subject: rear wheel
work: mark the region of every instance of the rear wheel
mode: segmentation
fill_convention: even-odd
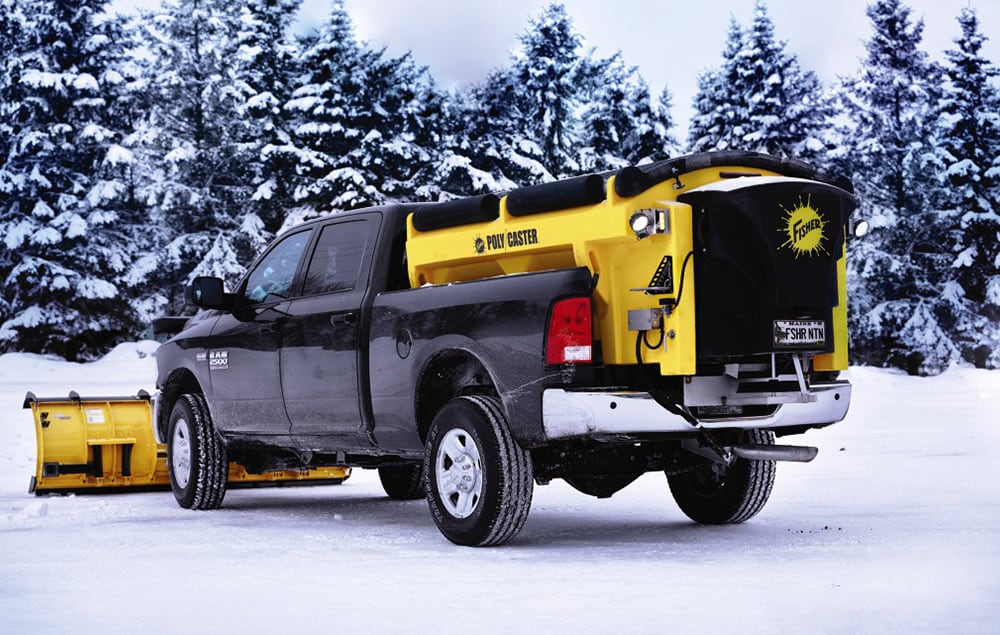
[[[379,467],[378,472],[382,486],[388,497],[394,500],[416,500],[425,496],[423,463],[417,463],[412,465],[395,465]]]
[[[442,534],[455,544],[471,546],[490,546],[503,544],[513,538],[521,529],[529,512],[533,491],[533,476],[530,454],[518,445],[511,434],[500,404],[497,398],[477,395],[456,398],[444,406],[433,421],[428,436],[424,465],[428,480],[427,499],[434,520]]]
[[[738,458],[728,467],[707,463],[690,472],[668,476],[669,487],[675,500],[682,511],[691,519],[701,524],[731,524],[742,523],[757,514],[765,505],[772,490],[775,474],[775,461],[750,460]],[[774,444],[774,435],[771,431],[754,430],[745,432],[744,441],[749,444],[768,445]]]
[[[228,473],[228,463],[225,449],[214,428],[204,398],[198,394],[183,394],[176,402],[171,412],[168,427],[167,462],[172,490],[180,506],[185,508],[206,510],[219,508],[225,495]]]

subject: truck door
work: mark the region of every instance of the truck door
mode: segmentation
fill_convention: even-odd
[[[234,313],[221,316],[213,330],[212,339],[214,346],[206,352],[213,394],[212,402],[217,426],[223,431],[250,434],[288,434],[289,422],[282,402],[279,351],[296,273],[313,230],[294,232],[278,241],[251,270],[239,291],[240,297]]]
[[[328,223],[322,227],[309,260],[301,295],[291,303],[281,353],[281,378],[286,410],[290,419],[292,435],[318,450],[325,446],[321,441],[308,441],[308,437],[336,437],[337,448],[365,444],[360,406],[359,375],[359,351],[367,342],[367,330],[362,329],[362,309],[368,286],[373,249],[380,223],[380,216],[372,215]]]

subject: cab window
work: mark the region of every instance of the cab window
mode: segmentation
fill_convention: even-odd
[[[310,238],[312,229],[293,234],[282,239],[258,264],[248,276],[243,298],[249,303],[257,303],[282,300],[290,297],[297,268]]]
[[[368,248],[369,230],[369,222],[365,220],[329,224],[322,229],[306,275],[303,292],[305,296],[325,293],[349,291],[355,289],[358,283],[365,255]]]

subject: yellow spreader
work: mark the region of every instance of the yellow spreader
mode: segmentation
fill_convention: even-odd
[[[28,391],[22,407],[33,410],[37,451],[36,471],[30,482],[29,491],[38,495],[46,493],[83,493],[97,489],[129,491],[170,488],[166,446],[156,441],[152,423],[152,397],[141,389],[136,396],[116,397],[82,397],[74,392],[63,398],[40,398]],[[286,470],[252,474],[239,464],[230,463],[228,488],[293,485],[339,484],[350,476],[350,467],[328,467],[305,470]]]

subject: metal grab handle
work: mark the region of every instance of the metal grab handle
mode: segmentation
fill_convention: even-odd
[[[358,319],[356,313],[350,312],[342,313],[335,314],[330,317],[330,323],[335,326],[337,325],[344,324],[349,325],[357,323]]]

